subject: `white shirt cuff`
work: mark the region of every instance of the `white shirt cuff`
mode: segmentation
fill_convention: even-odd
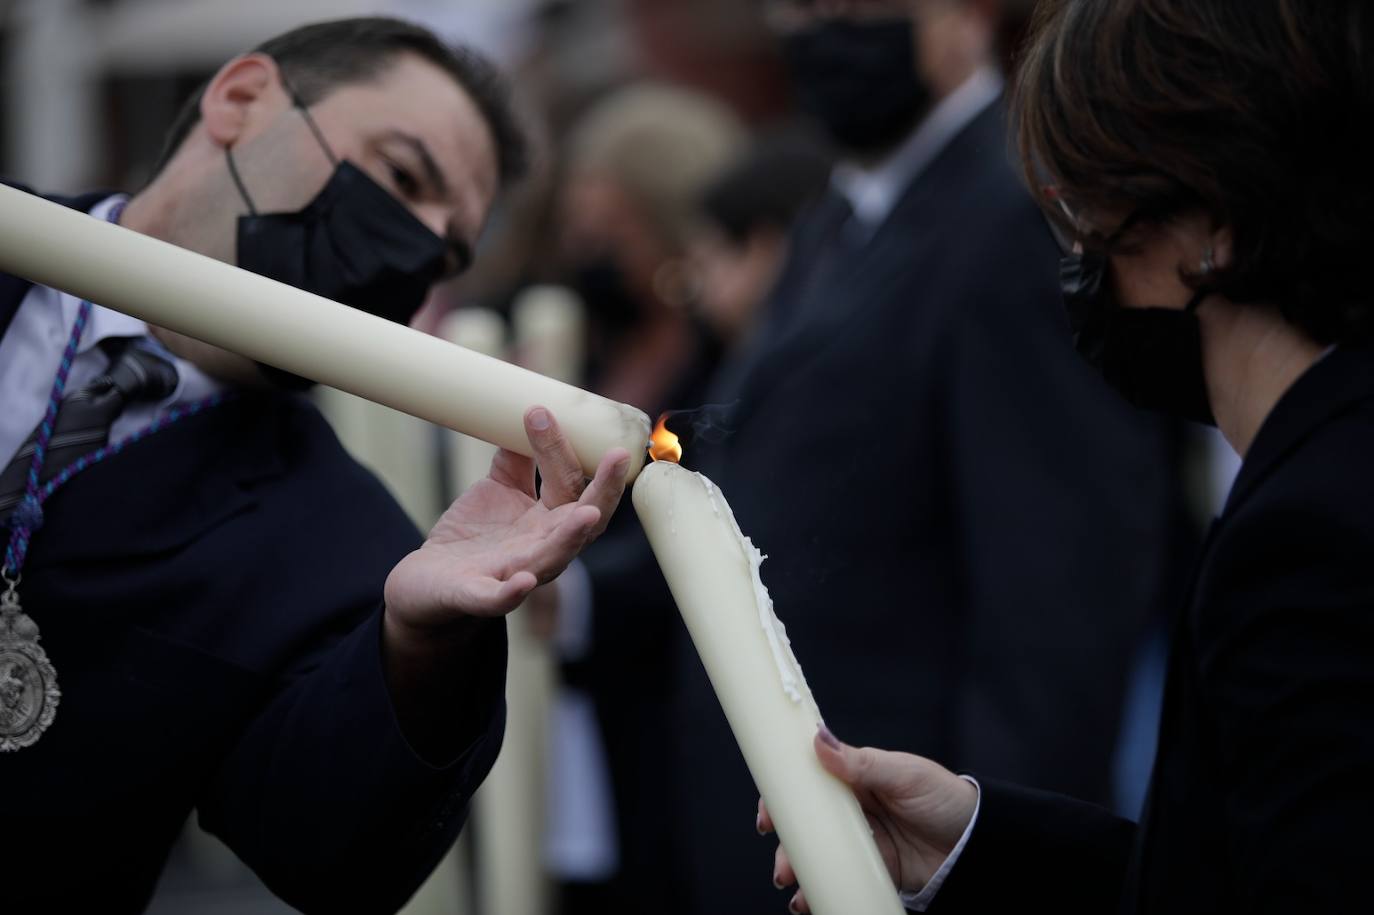
[[[978,790],[978,796],[972,816],[962,835],[947,857],[923,888],[918,892],[901,892],[900,897],[905,908],[911,911],[925,912],[950,874],[967,843],[976,824],[981,803],[981,787],[975,779],[966,775],[959,776],[974,785]]]

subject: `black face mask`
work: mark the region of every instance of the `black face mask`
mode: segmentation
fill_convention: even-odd
[[[1200,329],[1195,311],[1211,290],[1199,289],[1182,311],[1164,308],[1125,308],[1114,301],[1106,287],[1107,257],[1094,253],[1074,253],[1061,259],[1060,280],[1077,351],[1103,375],[1104,379],[1133,405],[1210,425],[1215,425],[1205,382]]]
[[[910,132],[929,108],[932,95],[916,73],[914,22],[907,18],[863,22],[830,20],[787,36],[782,44],[801,108],[819,120],[843,150],[861,154],[876,154],[892,148]]]
[[[586,304],[592,319],[600,324],[603,329],[612,333],[620,333],[633,327],[641,321],[646,311],[644,304],[632,293],[622,270],[611,255],[604,255],[585,261],[572,269],[571,283]]]
[[[229,149],[225,149],[228,169],[250,213],[238,219],[236,260],[239,267],[405,325],[421,306],[430,287],[444,272],[447,244],[405,208],[403,204],[350,162],[337,160],[303,105],[296,105],[336,169],[321,191],[300,212],[259,213],[251,200]],[[276,382],[298,388],[309,386],[309,382],[264,365],[264,372]]]

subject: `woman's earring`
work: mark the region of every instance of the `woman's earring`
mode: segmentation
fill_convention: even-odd
[[[1214,252],[1212,248],[1208,248],[1203,258],[1200,266],[1202,275],[1206,276],[1212,274],[1215,269]]]

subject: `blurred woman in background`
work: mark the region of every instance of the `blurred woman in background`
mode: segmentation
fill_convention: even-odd
[[[597,104],[575,125],[568,141],[568,162],[557,208],[561,249],[571,284],[587,302],[590,335],[587,386],[606,396],[658,415],[674,379],[696,363],[714,363],[691,319],[697,288],[687,257],[687,245],[696,217],[696,202],[706,186],[745,145],[745,129],[732,112],[720,102],[688,90],[652,84],[641,84],[619,89]]]

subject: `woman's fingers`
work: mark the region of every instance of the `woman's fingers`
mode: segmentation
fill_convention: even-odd
[[[781,890],[793,885],[797,882],[796,877],[785,849],[780,844],[775,853],[775,859],[773,875],[773,882],[775,887]]]
[[[758,801],[756,819],[756,829],[760,835],[765,835],[774,831],[775,828],[762,796]]]
[[[822,767],[851,787],[867,812],[881,815],[899,824],[941,854],[948,854],[968,826],[977,807],[980,792],[974,784],[932,761],[915,755],[868,748],[856,748],[843,743],[822,725],[814,740],[814,748]],[[897,846],[897,860],[901,860],[907,852]]]
[[[810,912],[809,906],[806,901],[804,891],[798,890],[794,895],[789,903],[789,911],[801,915],[805,915]]]
[[[920,759],[909,754],[889,752],[867,747],[858,749],[840,741],[822,724],[814,740],[814,749],[823,767],[852,788],[868,790],[885,797],[897,797],[909,794],[919,778]]]
[[[526,434],[533,450],[542,483],[540,498],[548,508],[553,508],[578,500],[585,487],[585,474],[575,453],[551,412],[542,406],[533,406],[524,415]]]

